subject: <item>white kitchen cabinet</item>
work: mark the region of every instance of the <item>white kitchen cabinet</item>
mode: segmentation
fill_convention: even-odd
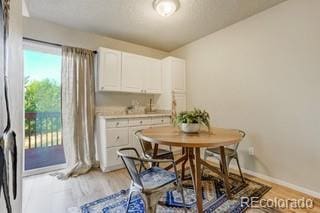
[[[174,110],[178,112],[186,110],[186,81],[185,60],[173,57],[168,57],[162,60],[162,92],[157,100],[156,104],[160,109],[167,110]],[[173,103],[174,99],[176,102],[176,109],[173,109]]]
[[[105,48],[98,48],[97,63],[97,79],[96,77],[97,85],[97,91],[119,91],[121,88],[121,52],[119,51],[114,50]]]
[[[161,93],[162,89],[162,77],[161,62],[160,60],[142,56],[129,53],[123,53],[122,58],[122,91],[128,92],[157,94]]]
[[[106,146],[107,148],[112,147],[116,147],[121,146],[128,145],[128,128],[126,127],[124,128],[108,128],[106,131]]]
[[[161,61],[157,59],[150,58],[146,58],[145,77],[144,86],[146,93],[155,94],[160,94],[162,91],[162,74]]]
[[[124,91],[129,92],[133,92],[137,93],[144,92],[144,81],[145,75],[144,77],[145,71],[145,62],[144,57],[139,55],[128,53],[122,53],[122,86],[121,90]]]
[[[133,118],[129,119],[129,126],[144,126],[151,125],[152,123],[152,119],[149,117],[145,117],[147,118]]]
[[[185,67],[185,61],[181,59],[177,58],[171,57],[171,61],[172,79],[172,90],[175,92],[179,93],[183,93],[186,91],[186,87],[185,80],[186,82]]]
[[[97,91],[111,91],[122,92],[137,93],[160,94],[162,91],[162,73],[161,60],[143,56],[100,47],[98,50],[97,61],[96,65],[97,69],[96,74],[96,85]]]
[[[96,120],[96,126],[95,137],[97,148],[98,157],[100,162],[100,166],[101,170],[105,172],[120,168],[122,168],[122,164],[117,157],[116,151],[121,147],[129,146],[128,137],[128,119],[105,119],[99,116]]]
[[[186,111],[186,95],[183,93],[175,93],[174,96],[176,103],[176,112],[177,114],[183,111]]]
[[[156,117],[152,118],[152,122],[151,120],[153,126],[155,125],[166,126],[171,123],[171,117]]]
[[[171,119],[169,115],[167,116],[146,116],[131,118],[123,118],[109,119],[102,116],[98,116],[96,120],[96,131],[95,137],[97,148],[98,156],[100,163],[100,167],[103,172],[106,172],[121,168],[123,168],[123,164],[120,158],[117,157],[117,152],[120,148],[129,147],[134,147],[141,155],[142,151],[139,141],[137,141],[134,133],[139,130],[159,126],[166,126],[171,125]]]

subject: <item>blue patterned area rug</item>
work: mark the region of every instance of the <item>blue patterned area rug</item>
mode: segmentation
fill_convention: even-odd
[[[246,180],[246,184],[242,183],[240,177],[230,173],[230,180],[232,187],[233,198],[231,200],[227,199],[224,189],[223,181],[209,172],[205,172],[206,175],[202,177],[202,191],[204,210],[205,213],[214,212],[225,212],[236,213],[245,211],[247,207],[241,205],[240,201],[241,197],[258,197],[259,199],[267,192],[272,188],[263,184],[247,179]],[[86,204],[80,207],[82,213],[121,213],[125,211],[129,189],[128,189]],[[169,191],[162,196],[157,206],[157,212],[161,213],[168,212],[168,213],[185,212],[182,207],[181,196],[177,191]],[[188,208],[188,212],[196,212],[196,201],[194,191],[192,185],[191,178],[187,178],[183,183],[186,202]],[[135,194],[130,203],[130,213],[144,213],[144,206],[143,201],[139,194]]]

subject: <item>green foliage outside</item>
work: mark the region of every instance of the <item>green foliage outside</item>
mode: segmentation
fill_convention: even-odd
[[[40,81],[36,80],[28,81],[30,80],[26,79],[25,88],[25,112],[60,112],[61,110],[61,88],[59,84],[55,81],[54,80],[46,79]]]
[[[53,80],[48,79],[40,80],[35,80],[29,81],[28,76],[25,79],[25,113],[36,113],[36,117],[30,120],[26,119],[25,122],[25,127],[26,135],[30,133],[31,134],[37,133],[37,134],[50,132],[59,131],[61,127],[60,115],[61,109],[61,89],[60,84]]]

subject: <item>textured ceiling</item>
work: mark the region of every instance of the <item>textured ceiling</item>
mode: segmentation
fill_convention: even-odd
[[[155,48],[167,51],[171,51],[188,43],[264,10],[284,1],[285,0],[180,0],[180,8],[175,14],[169,17],[163,17],[157,14],[152,5],[153,0],[26,0],[30,16],[54,22],[69,27],[85,31],[93,32],[98,34]]]

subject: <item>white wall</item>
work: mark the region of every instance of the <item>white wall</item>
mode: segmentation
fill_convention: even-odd
[[[95,50],[99,47],[105,47],[123,51],[129,52],[146,56],[160,59],[168,56],[168,52],[158,50],[140,45],[135,44],[110,38],[87,32],[84,32],[58,25],[54,23],[39,19],[33,18],[29,18],[23,17],[23,36],[26,37],[40,40],[50,42],[57,43],[70,46],[79,47]],[[150,95],[144,96],[146,95],[128,94],[124,95],[119,93],[96,93],[96,102],[97,106],[116,105],[125,106],[130,105],[132,99],[136,99],[142,103],[147,104],[150,98],[154,97]]]
[[[9,99],[11,114],[11,130],[15,130],[16,134],[18,154],[18,162],[17,173],[18,181],[17,185],[18,187],[18,191],[16,200],[13,200],[12,189],[12,182],[10,181],[10,188],[11,204],[13,208],[13,213],[21,213],[22,187],[22,181],[21,174],[22,170],[23,146],[23,117],[24,115],[22,105],[23,107],[23,86],[22,63],[22,16],[21,0],[16,0],[14,1],[10,1],[10,13],[9,26],[8,55],[8,81]],[[4,115],[5,111],[2,107],[0,110],[0,131],[3,131],[7,119]],[[6,207],[4,200],[3,189],[1,189],[0,194],[0,212],[2,213],[7,212]],[[0,75],[0,88],[1,92],[0,97],[1,106],[4,106],[3,89],[3,72]],[[12,176],[10,171],[10,180],[12,180]]]
[[[290,0],[222,30],[200,39],[172,52],[172,54],[187,59],[187,75],[188,107],[200,107],[209,111],[212,116],[215,126],[244,129],[248,134],[240,148],[242,166],[250,170],[289,182],[320,193],[320,76],[320,0],[303,1],[299,0]],[[254,146],[256,155],[254,158],[248,155],[248,146]]]
[[[75,29],[73,29],[47,21],[40,19],[23,17],[23,36],[26,37],[42,40],[50,42],[59,43],[70,46],[80,47],[95,50],[99,47],[105,47],[119,50],[138,54],[156,58],[163,58],[167,56],[168,52],[163,51],[135,44],[132,43],[98,35],[93,33],[80,31]]]

